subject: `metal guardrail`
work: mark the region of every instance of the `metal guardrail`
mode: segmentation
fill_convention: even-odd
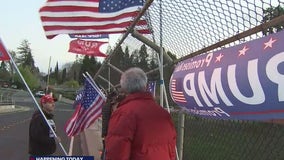
[[[17,90],[5,88],[0,88],[0,105],[15,105],[15,102],[13,98],[13,95],[16,91]]]
[[[0,101],[0,106],[3,105],[15,105],[15,101]]]

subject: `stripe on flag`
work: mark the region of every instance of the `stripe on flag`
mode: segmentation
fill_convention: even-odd
[[[172,79],[170,86],[171,86],[171,91],[173,100],[179,102],[185,103],[187,102],[183,93],[184,92],[178,91],[176,89],[176,84],[177,86],[176,81],[176,79]]]
[[[40,16],[45,33],[47,38],[50,39],[54,37],[59,34],[103,34],[122,33],[126,32],[126,28],[130,26],[134,18],[139,14],[139,10],[143,5],[143,1],[141,0],[115,1],[111,0],[48,0],[43,7],[39,9]],[[138,26],[137,31],[143,34],[144,32],[145,34],[150,33],[148,28],[146,20],[141,19],[135,26]]]
[[[91,84],[92,82],[86,78],[82,98],[78,104],[75,111],[72,116],[67,122],[65,126],[65,131],[68,136],[73,136],[77,135],[81,132],[86,129],[92,124],[94,123],[97,118],[101,115],[102,107],[103,106],[105,101],[104,100],[102,96],[100,95],[98,90]]]

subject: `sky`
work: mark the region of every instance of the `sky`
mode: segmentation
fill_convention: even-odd
[[[69,44],[71,40],[68,35],[59,35],[52,39],[46,39],[39,15],[39,10],[44,4],[47,0],[27,0],[29,1],[20,0],[16,1],[11,0],[7,1],[3,1],[0,6],[0,37],[8,50],[18,51],[17,50],[23,40],[26,39],[29,41],[35,63],[35,66],[39,67],[40,71],[46,73],[48,72],[49,59],[51,59],[50,63],[50,67],[53,69],[58,61],[59,69],[65,64],[69,62],[73,62],[75,60],[76,54],[68,52]],[[114,45],[117,40],[118,35],[112,35],[109,40],[111,45]],[[106,44],[103,48],[103,52],[106,50],[107,46]]]

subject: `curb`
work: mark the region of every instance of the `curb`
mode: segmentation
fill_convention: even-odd
[[[31,110],[31,108],[23,106],[16,106],[13,108],[6,108],[0,109],[0,114],[5,113],[18,112],[22,112]]]

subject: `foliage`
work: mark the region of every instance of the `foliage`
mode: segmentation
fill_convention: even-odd
[[[274,7],[270,7],[264,10],[263,11],[263,18],[262,22],[264,23],[269,21],[279,16],[284,15],[284,9],[283,7],[279,5],[280,6]],[[271,27],[263,31],[263,34],[266,35],[273,33],[278,32],[282,30],[283,30],[284,26],[284,23],[280,24],[279,24],[273,27]]]
[[[183,141],[183,159],[198,160],[283,160],[284,155],[283,148],[283,133],[284,129],[283,124],[269,123],[260,121],[238,120],[225,120],[202,118],[185,113],[184,125],[177,121],[177,113],[171,113],[176,126],[182,127],[185,133]]]
[[[100,67],[101,65],[101,63],[97,61],[97,60],[94,56],[88,57],[90,56],[84,56],[84,58],[82,62],[81,67],[79,74],[79,83],[82,84],[83,82],[83,73],[88,72],[91,76],[95,74]]]
[[[18,48],[17,47],[18,51],[17,53],[18,55],[18,61],[19,65],[22,65],[24,67],[29,67],[33,73],[36,69],[36,68],[34,64],[34,60],[32,55],[32,51],[30,47],[30,42],[29,44],[28,40],[23,40]]]
[[[3,62],[2,60],[0,67],[0,76],[2,80],[8,81],[10,78],[10,73],[8,72],[7,65],[4,60]]]
[[[59,76],[59,70],[58,63],[57,61],[54,71],[54,77],[58,83],[60,81]]]
[[[149,69],[148,60],[149,54],[147,53],[147,49],[145,44],[143,44],[140,49],[139,52],[139,56],[137,57],[138,59],[138,66],[141,66],[139,67],[145,71],[148,71]]]
[[[78,81],[72,80],[64,82],[64,84],[63,85],[68,88],[79,88],[80,85],[79,85]]]
[[[130,48],[126,47],[123,56],[122,54],[122,59],[123,59],[121,63],[121,69],[124,70],[125,70],[131,66],[131,63],[128,62],[132,62],[130,60],[130,56],[129,49]]]
[[[25,67],[23,66],[19,66],[18,68],[30,89],[33,90],[39,88],[40,84],[40,82],[37,76],[32,73],[30,67],[26,66]],[[22,80],[18,74],[16,74],[15,79],[15,85],[16,83],[18,87],[23,88],[24,86],[23,82],[22,81]]]
[[[32,51],[30,47],[30,42],[29,44],[28,40],[23,40],[20,45],[17,49],[17,51],[15,51],[9,50],[9,52],[13,58],[26,82],[32,90],[33,89],[38,88],[40,84],[39,81],[40,77],[39,70],[36,66],[35,68],[34,60],[32,55]],[[10,61],[6,63],[2,62],[1,65],[0,74],[2,79],[8,80],[10,84],[15,84],[20,88],[25,87],[23,81],[18,74],[19,73],[15,73],[14,67],[11,62],[12,61]]]
[[[158,68],[158,53],[147,53],[151,50],[149,50],[144,43],[140,48],[130,51],[128,46],[123,50],[121,46],[118,47],[115,53],[112,53],[114,51],[109,47],[107,53],[111,53],[114,55],[110,60],[111,67],[105,65],[100,74],[101,76],[110,81],[111,84],[115,85],[119,85],[120,76],[121,72],[129,68],[134,66],[142,68],[146,72]],[[101,67],[102,63],[95,58],[97,57],[83,56],[77,56],[76,61],[72,63],[66,64],[64,65],[63,69],[59,69],[58,61],[54,67],[54,70],[50,70],[49,79],[49,84],[54,86],[63,84],[64,87],[71,88],[78,88],[83,82],[83,78],[82,73],[88,72],[93,77]],[[31,49],[28,40],[24,40],[18,48],[17,52],[13,52],[13,56],[17,59],[17,63],[20,68],[23,75],[25,79],[31,88],[42,88],[46,85],[47,77],[49,75],[41,76],[37,67],[35,67]],[[167,86],[169,82],[169,78],[172,72],[173,68],[169,67],[164,68],[164,73],[165,85]],[[155,81],[159,82],[160,76],[159,72],[156,71],[148,75],[148,80]],[[109,87],[109,83],[104,80],[98,79],[95,80],[101,87],[105,89]],[[14,82],[19,86],[23,86],[21,81],[17,75]],[[176,59],[175,55],[168,53],[172,59]],[[40,85],[40,80],[43,80],[42,85]],[[7,70],[13,72],[13,68]],[[159,94],[159,90],[157,89],[157,94]]]
[[[121,70],[123,66],[124,67],[125,67],[128,65],[124,66],[123,65],[130,62],[128,61],[129,62],[125,62],[123,58],[126,56],[123,51],[120,45],[119,47],[114,54],[110,61],[110,64]],[[110,74],[109,72],[110,77],[106,78],[111,80],[109,81],[113,84],[118,84],[120,79],[120,73],[116,70],[115,70],[110,67]],[[105,71],[108,72],[108,70]]]
[[[62,71],[62,75],[60,83],[61,85],[66,79],[66,72],[67,72],[65,67]]]

